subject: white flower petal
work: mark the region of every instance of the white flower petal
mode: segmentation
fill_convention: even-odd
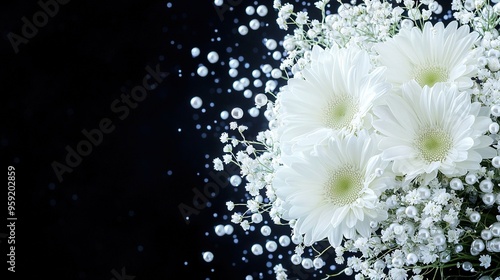
[[[280,105],[279,113],[282,123],[282,129],[280,129],[280,140],[286,152],[310,149],[313,145],[328,138],[334,133],[346,135],[355,133],[363,129],[371,127],[371,110],[377,99],[390,90],[390,84],[385,82],[384,67],[376,68],[372,66],[368,53],[357,48],[341,49],[334,47],[330,49],[323,49],[315,46],[312,51],[312,60],[309,66],[302,70],[302,78],[291,78],[278,96],[277,101]]]
[[[357,232],[358,227],[365,234],[371,221],[381,221],[381,217],[386,217],[386,213],[378,201],[378,196],[386,189],[392,187],[391,182],[394,182],[394,174],[387,170],[390,166],[380,160],[380,152],[377,146],[380,138],[363,130],[356,135],[342,136],[336,134],[323,144],[314,146],[313,153],[307,153],[303,152],[284,156],[295,158],[283,161],[290,163],[281,165],[275,174],[273,184],[277,197],[284,201],[282,218],[288,220],[296,220],[295,230],[304,236],[304,244],[309,245],[326,238],[335,246],[344,238],[351,238],[362,233]],[[382,174],[375,178],[373,173],[367,172],[367,168],[374,169],[373,163],[379,161],[378,168],[383,168]]]
[[[433,25],[429,22],[425,23],[422,30],[418,27],[414,27],[410,30],[402,29],[399,33],[384,42],[378,43],[374,47],[379,56],[380,64],[387,67],[388,80],[397,88],[414,79],[421,85],[432,86],[437,83],[453,83],[463,89],[472,87],[472,78],[476,71],[477,60],[479,52],[471,49],[480,35],[476,32],[469,32],[468,26],[461,26],[459,29],[457,21],[453,21],[445,27],[443,23],[439,22]]]
[[[493,157],[495,150],[489,147],[492,139],[486,135],[488,121],[478,120],[483,117],[476,115],[480,112],[476,103],[472,103],[469,94],[458,92],[457,87],[449,87],[442,83],[431,87],[419,87],[414,81],[403,85],[401,97],[387,96],[387,104],[375,106],[374,111],[377,118],[373,123],[374,128],[378,130],[383,136],[379,146],[383,149],[382,158],[389,161],[393,161],[393,169],[396,173],[406,175],[407,179],[412,179],[419,175],[423,176],[425,182],[432,180],[436,175],[438,170],[449,176],[462,176],[466,166],[476,168],[483,159]],[[479,150],[485,157],[480,157]],[[389,119],[390,126],[385,122]]]

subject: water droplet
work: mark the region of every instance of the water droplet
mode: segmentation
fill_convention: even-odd
[[[215,229],[215,233],[219,236],[223,236],[225,234],[224,227],[224,226],[220,224],[216,226]]]
[[[229,224],[224,226],[224,231],[226,235],[231,235],[233,233],[234,229],[235,228],[231,225]]]
[[[267,39],[265,42],[265,46],[270,50],[275,50],[277,46],[277,44],[276,40],[272,39]]]
[[[250,16],[254,14],[255,12],[255,8],[252,6],[247,6],[245,10],[246,14]]]
[[[272,231],[270,227],[267,225],[265,225],[261,227],[261,234],[264,236],[268,236],[270,235]]]
[[[231,59],[229,62],[229,67],[232,68],[237,68],[239,65],[239,61],[236,59]]]
[[[251,250],[254,255],[261,255],[263,253],[263,249],[261,245],[259,244],[254,244],[253,246],[252,244]]]
[[[234,78],[235,77],[238,75],[238,70],[234,69],[230,69],[228,72],[229,76]]]
[[[222,111],[220,114],[220,116],[222,120],[226,120],[229,116],[229,112],[227,111]]]
[[[238,175],[233,175],[232,177],[231,175],[230,181],[231,185],[236,187],[240,185],[242,181],[241,177]]]
[[[245,98],[251,98],[253,94],[251,90],[250,89],[246,89],[243,94]]]
[[[208,252],[205,252],[202,254],[203,258],[206,262],[211,262],[213,260],[214,256],[212,252],[206,251]]]
[[[243,25],[242,25],[238,28],[238,32],[242,35],[243,35],[243,36],[248,34],[248,30],[249,31],[247,26]]]
[[[257,11],[256,9],[258,15],[262,17],[266,16],[268,12],[268,8],[266,6],[262,5],[261,5],[257,7]]]
[[[217,52],[213,51],[211,51],[207,56],[208,61],[213,64],[214,63],[215,63],[219,60],[219,56]]]
[[[203,103],[201,98],[197,96],[196,96],[192,98],[190,102],[191,106],[195,109],[199,109],[202,105]]]
[[[279,238],[279,242],[281,246],[285,247],[289,245],[291,241],[290,237],[287,235],[283,235]]]
[[[274,79],[278,79],[282,77],[282,71],[280,69],[276,68],[271,71],[271,75]]]
[[[264,93],[260,93],[255,96],[255,103],[257,106],[261,106],[261,107],[266,105],[268,101],[268,99],[267,95],[263,94]]]
[[[260,25],[260,23],[258,19],[252,19],[249,24],[249,26],[252,30],[256,30],[259,29]]]
[[[200,52],[200,49],[196,47],[194,47],[193,49],[192,47],[191,54],[193,58],[194,58],[198,56],[199,56]]]
[[[244,113],[242,109],[238,107],[234,108],[233,108],[231,112],[231,116],[235,119],[241,119],[243,117]]]
[[[208,68],[204,66],[200,66],[199,68],[198,66],[197,73],[198,75],[202,77],[205,77],[208,73]]]
[[[251,115],[249,116],[255,117],[259,116],[260,112],[260,110],[255,107],[253,107],[249,109],[248,112]]]

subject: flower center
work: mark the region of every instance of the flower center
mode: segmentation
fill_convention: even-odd
[[[356,201],[357,198],[359,198],[361,190],[363,189],[363,178],[360,171],[354,167],[350,165],[346,165],[331,172],[328,180],[325,187],[326,189],[326,194],[329,201],[339,206],[342,206],[350,204]]]
[[[426,65],[424,66],[419,66],[415,69],[414,73],[414,77],[418,84],[420,84],[422,87],[426,85],[430,87],[439,82],[446,82],[448,79],[448,74],[445,68],[440,66],[434,65]]]
[[[453,142],[451,136],[447,133],[437,128],[428,128],[422,130],[420,134],[416,137],[415,141],[415,145],[419,152],[421,157],[428,163],[433,162],[439,162],[444,160],[447,156],[449,152],[452,147]]]
[[[345,94],[339,95],[341,96],[336,96],[336,100],[332,100],[328,103],[324,113],[326,126],[335,129],[340,129],[348,127],[353,119],[357,111],[357,104],[351,96]]]

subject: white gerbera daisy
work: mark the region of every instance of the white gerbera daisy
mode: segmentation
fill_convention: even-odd
[[[370,136],[363,130],[358,136],[351,135],[344,138],[334,135],[323,145],[316,145],[313,153],[301,153],[283,158],[284,165],[278,168],[274,178],[273,185],[279,198],[285,202],[282,206],[284,210],[282,218],[296,221],[294,231],[298,234],[304,235],[304,243],[307,247],[317,241],[327,238],[333,247],[339,246],[344,237],[351,239],[358,234],[368,238],[371,234],[370,221],[382,221],[387,218],[387,212],[379,202],[379,195],[395,181],[389,167],[388,172],[384,172],[387,165],[380,158],[380,152],[377,147],[378,141],[375,136]]]
[[[473,49],[473,45],[477,40],[479,35],[476,31],[470,33],[468,25],[463,25],[457,29],[458,23],[454,20],[445,27],[442,21],[433,25],[429,22],[424,23],[423,31],[417,27],[409,29],[401,29],[399,33],[386,41],[375,45],[375,50],[379,55],[380,64],[387,67],[387,78],[396,88],[413,79],[422,86],[432,86],[438,82],[453,83],[460,89],[470,88],[473,84],[471,77],[476,73],[479,49]]]
[[[378,119],[374,120],[373,125],[384,137],[381,141],[380,147],[383,151],[382,158],[393,162],[393,170],[397,173],[405,175],[407,180],[411,180],[422,174],[425,183],[436,177],[438,170],[448,177],[464,175],[468,170],[478,170],[483,159],[495,156],[495,151],[489,147],[492,142],[491,138],[485,135],[491,121],[478,102],[472,103],[469,93],[464,92],[460,93],[456,87],[448,87],[443,84],[422,88],[414,81],[402,86],[402,95],[389,95],[384,98],[387,104],[375,107],[374,112]]]
[[[278,96],[280,107],[279,113],[282,120],[282,125],[281,143],[284,145],[296,143],[301,139],[305,145],[315,144],[335,133],[350,134],[364,127],[371,127],[370,111],[375,100],[390,89],[390,84],[384,82],[383,68],[373,69],[369,56],[366,52],[355,48],[347,49],[339,49],[335,47],[331,49],[324,50],[315,45],[312,50],[311,65],[302,71],[303,78],[291,78]]]

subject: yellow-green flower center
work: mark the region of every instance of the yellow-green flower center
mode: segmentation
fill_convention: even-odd
[[[331,202],[339,206],[342,206],[350,204],[354,202],[359,198],[361,190],[363,189],[363,179],[362,174],[360,170],[350,165],[346,165],[329,173],[329,180],[327,181],[325,186],[327,199]]]
[[[430,87],[434,85],[439,82],[446,82],[448,79],[448,73],[446,68],[440,66],[434,65],[423,65],[425,66],[420,66],[415,69],[414,73],[414,77],[418,84],[420,84],[422,87],[426,85]]]
[[[324,111],[324,122],[326,126],[335,129],[342,129],[348,127],[351,123],[358,109],[357,102],[350,96],[346,94],[341,94],[343,95],[336,96],[336,98],[327,103]]]
[[[420,134],[418,134],[415,140],[415,145],[419,152],[421,157],[428,163],[433,162],[440,162],[444,160],[448,155],[452,147],[453,143],[452,138],[449,133],[447,133],[437,128],[427,128],[421,130]]]

